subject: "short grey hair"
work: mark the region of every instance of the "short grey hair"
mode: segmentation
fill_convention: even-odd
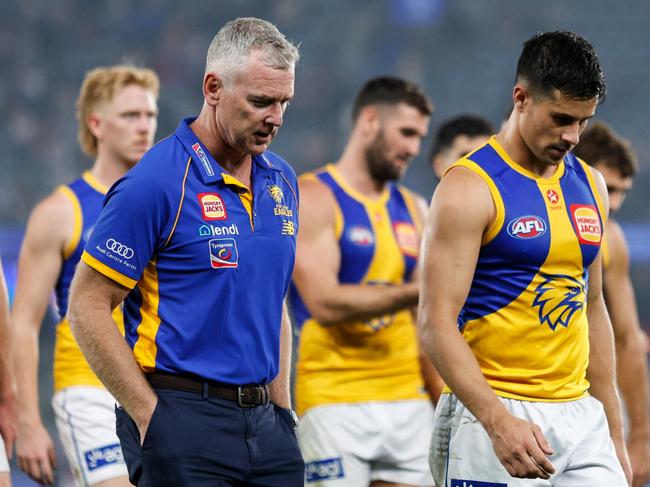
[[[265,55],[263,62],[274,69],[293,70],[299,58],[298,48],[291,43],[272,23],[261,19],[249,17],[235,19],[224,25],[214,37],[208,49],[206,61],[206,72],[214,71],[224,78],[229,78],[236,70],[244,65],[249,54],[256,50],[262,51]]]

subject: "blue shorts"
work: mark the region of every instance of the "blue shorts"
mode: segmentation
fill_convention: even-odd
[[[272,404],[243,409],[232,401],[204,397],[200,394],[173,390],[157,389],[158,401],[142,445],[136,425],[123,408],[116,408],[116,426],[131,482],[139,487],[186,486],[198,487],[203,486],[300,487],[304,486],[304,463],[297,443],[295,429],[289,412]]]

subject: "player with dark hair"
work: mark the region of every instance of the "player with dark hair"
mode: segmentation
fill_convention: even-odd
[[[448,167],[456,161],[478,147],[484,144],[495,132],[491,123],[480,116],[465,114],[444,121],[439,127],[434,137],[430,158],[436,178],[440,179]]]
[[[629,275],[630,257],[624,234],[620,226],[610,215],[605,227],[605,239],[603,243],[603,289],[608,311],[612,322],[616,348],[617,379],[629,421],[627,444],[633,475],[633,487],[642,487],[650,480],[650,429],[646,337],[640,326],[632,283]],[[598,122],[584,132],[573,153],[598,170],[603,176],[608,190],[611,214],[619,209],[632,185],[638,166],[636,157],[629,144],[604,123]]]
[[[630,474],[614,372],[614,342],[602,293],[600,245],[608,210],[607,192],[602,176],[570,153],[607,90],[594,48],[577,34],[562,31],[539,34],[524,43],[513,91],[513,111],[505,127],[485,145],[454,164],[436,188],[425,230],[423,273],[419,315],[425,349],[448,386],[437,405],[430,460],[437,486],[485,485],[498,486],[627,486]]]
[[[429,486],[433,484],[427,465],[426,451],[431,429],[434,408],[423,389],[423,378],[435,390],[436,376],[428,360],[421,360],[416,329],[411,312],[418,299],[418,288],[415,276],[422,222],[426,206],[423,199],[397,184],[411,161],[419,152],[422,139],[426,136],[432,105],[427,96],[413,83],[394,77],[379,77],[368,81],[359,92],[353,107],[353,129],[345,149],[338,161],[301,177],[300,225],[292,301],[295,318],[301,330],[296,379],[296,403],[301,419],[297,434],[305,460],[308,486]],[[435,399],[440,389],[431,391]]]

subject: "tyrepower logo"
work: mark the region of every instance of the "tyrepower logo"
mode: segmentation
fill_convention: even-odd
[[[203,219],[207,221],[216,220],[223,220],[227,218],[227,212],[222,197],[216,193],[199,193],[198,195],[199,204],[201,208]]]
[[[508,234],[513,237],[519,239],[528,239],[540,237],[546,233],[547,227],[545,221],[538,217],[531,215],[527,215],[511,220],[507,228]]]
[[[594,205],[582,205],[574,204],[570,206],[570,211],[580,244],[596,245],[600,244],[602,233],[602,229],[598,212]]]
[[[212,239],[209,241],[210,259],[212,268],[238,268],[238,252],[236,242],[233,238],[222,238],[220,239]]]
[[[112,238],[109,238],[106,242],[106,248],[116,255],[120,256],[126,259],[131,259],[134,255],[134,250],[127,246],[119,242]]]

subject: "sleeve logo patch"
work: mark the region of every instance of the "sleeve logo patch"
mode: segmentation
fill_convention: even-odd
[[[84,454],[85,460],[89,471],[92,471],[98,468],[118,463],[124,463],[122,452],[119,444],[113,444],[87,451]]]
[[[602,233],[602,229],[598,212],[593,205],[582,205],[574,204],[570,206],[570,211],[580,244],[596,245],[600,244]]]
[[[212,239],[209,241],[210,259],[212,268],[238,268],[238,252],[236,242],[233,238],[221,238],[219,239]]]
[[[207,221],[216,220],[223,220],[227,218],[227,213],[225,205],[221,196],[217,193],[199,193],[198,195],[199,204],[201,208],[203,219]]]
[[[332,480],[342,478],[344,477],[344,473],[342,463],[340,458],[332,458],[328,459],[320,460],[305,463],[305,471],[306,483],[315,482],[325,480]]]

